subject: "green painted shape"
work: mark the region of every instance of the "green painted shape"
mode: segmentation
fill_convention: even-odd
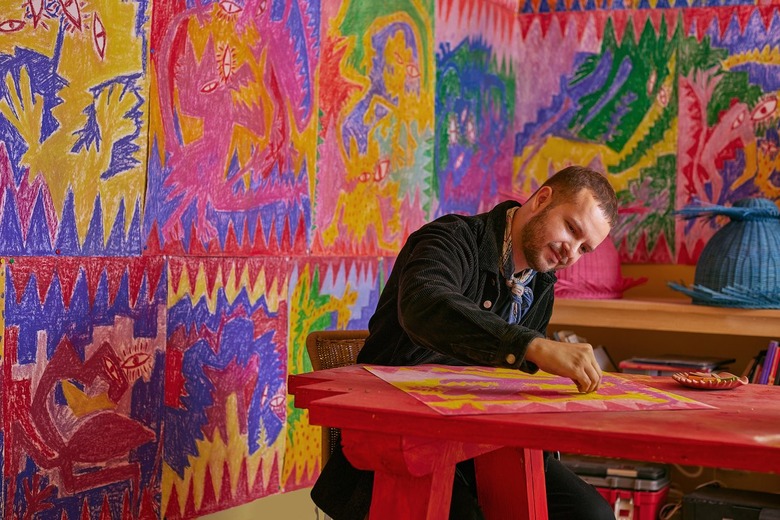
[[[355,38],[355,47],[347,62],[362,74],[366,76],[367,72],[363,66],[363,59],[366,53],[362,38],[368,31],[371,24],[378,18],[394,14],[400,11],[407,13],[416,25],[421,39],[421,52],[418,58],[423,68],[423,84],[427,86],[430,82],[430,60],[434,29],[432,21],[431,27],[427,27],[422,17],[410,0],[384,0],[376,2],[365,0],[352,0],[349,5],[340,29],[343,36],[351,36]],[[428,14],[430,20],[434,20],[434,7],[433,0],[424,0],[423,5]]]

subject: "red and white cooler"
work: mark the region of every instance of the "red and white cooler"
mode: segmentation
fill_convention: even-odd
[[[599,493],[613,506],[616,520],[656,520],[660,510],[666,502],[670,482],[668,469],[665,465],[627,461],[623,460],[563,454],[560,459],[565,465],[585,481],[595,486]]]

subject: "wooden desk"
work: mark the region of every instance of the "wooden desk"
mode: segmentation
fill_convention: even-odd
[[[715,410],[549,413],[458,416],[444,416],[365,370],[360,365],[289,376],[289,393],[295,396],[295,407],[309,409],[310,423],[341,428],[345,455],[357,467],[376,471],[370,520],[408,519],[447,519],[455,462],[475,457],[480,503],[488,519],[546,519],[547,513],[542,466],[542,450],[558,450],[563,452],[774,473],[780,472],[780,386],[750,385],[733,390],[712,392],[685,389],[668,377],[627,376],[633,380],[717,406]]]

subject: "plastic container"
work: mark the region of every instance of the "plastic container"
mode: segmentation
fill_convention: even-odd
[[[670,482],[666,465],[632,462],[622,460],[572,455],[562,455],[561,460],[564,464],[586,482],[594,486],[601,495],[612,505],[617,520],[656,520],[661,509],[667,500]]]

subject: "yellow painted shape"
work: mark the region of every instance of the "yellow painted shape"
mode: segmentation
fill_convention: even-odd
[[[247,435],[241,435],[238,418],[236,394],[231,394],[227,399],[225,409],[227,413],[226,422],[228,439],[223,440],[216,429],[214,439],[204,439],[196,442],[196,455],[188,457],[189,464],[181,478],[169,465],[163,464],[161,489],[162,493],[162,511],[166,511],[174,486],[179,499],[179,510],[184,511],[189,492],[190,485],[192,481],[195,510],[201,509],[204,494],[206,469],[208,467],[212,477],[212,484],[216,497],[221,497],[224,466],[227,462],[231,491],[230,495],[235,497],[242,461],[246,460],[248,485],[251,490],[257,478],[263,478],[264,487],[268,486],[274,459],[281,464],[284,448],[284,434],[280,434],[272,445],[262,447],[253,454],[249,455]],[[263,472],[257,471],[262,462]]]
[[[135,33],[134,23],[128,22],[136,19],[138,4],[119,0],[90,0],[88,6],[82,6],[82,29],[65,33],[57,71],[69,84],[57,93],[63,102],[51,110],[61,126],[47,139],[40,144],[40,123],[43,104],[39,96],[30,96],[30,77],[23,68],[20,79],[21,94],[14,88],[10,90],[9,98],[0,102],[0,108],[7,117],[10,112],[9,103],[26,109],[17,112],[10,121],[20,132],[30,147],[20,161],[30,169],[30,180],[41,174],[49,187],[56,212],[61,215],[68,188],[73,189],[77,230],[81,239],[85,238],[96,198],[100,194],[103,213],[104,241],[109,236],[121,201],[125,201],[125,233],[129,228],[136,202],[142,201],[145,184],[146,142],[142,137],[137,140],[140,148],[135,154],[138,166],[103,181],[99,175],[108,168],[114,143],[136,131],[133,122],[124,118],[125,113],[137,102],[135,96],[127,94],[120,98],[121,90],[105,91],[94,101],[89,89],[118,76],[142,72],[143,42]],[[59,21],[44,17],[48,30],[41,25],[35,28],[29,18],[25,27],[11,36],[0,38],[0,52],[14,55],[16,48],[26,48],[50,57],[54,53]],[[78,137],[75,133],[83,127],[86,121],[84,110],[94,102],[101,131],[101,144],[99,152],[95,147],[75,153],[71,151]],[[105,59],[101,59],[94,47],[91,29],[93,13],[98,13],[106,31]],[[0,0],[0,12],[7,18],[24,19],[26,2]],[[144,114],[140,136],[146,135],[147,111],[142,107]],[[145,77],[138,85],[143,96],[148,93]],[[7,85],[13,84],[9,74],[0,79]]]
[[[752,63],[756,63],[771,66],[780,66],[780,49],[777,47],[771,47],[768,43],[760,50],[756,49],[743,53],[730,55],[721,62],[723,69],[728,70],[741,65]]]
[[[194,304],[201,298],[206,298],[209,309],[212,313],[216,311],[216,297],[220,288],[224,288],[226,294],[232,302],[241,290],[245,289],[251,304],[257,302],[261,297],[265,296],[269,312],[277,312],[281,301],[286,300],[287,286],[287,279],[277,277],[267,280],[265,269],[261,269],[255,281],[249,280],[248,267],[242,271],[240,279],[241,287],[235,287],[230,278],[231,274],[235,269],[235,265],[228,273],[228,282],[225,286],[225,277],[220,265],[212,292],[208,294],[203,262],[198,264],[195,287],[190,286],[188,266],[183,266],[177,291],[173,291],[172,272],[168,269],[168,306],[172,307],[183,298],[188,297]]]
[[[77,417],[82,417],[96,411],[114,409],[116,405],[108,396],[105,392],[93,397],[87,395],[69,381],[63,380],[60,382],[63,393],[68,405]]]
[[[514,165],[513,185],[517,185],[519,176],[525,174],[523,185],[516,187],[515,192],[531,195],[533,179],[540,185],[548,178],[549,174],[572,164],[588,164],[594,161],[599,161],[607,168],[617,165],[635,149],[662,116],[664,108],[656,99],[621,152],[617,152],[602,143],[571,140],[555,136],[547,136],[542,143],[529,143],[513,161]],[[610,173],[608,177],[613,188],[618,191],[627,189],[629,182],[640,177],[641,170],[654,165],[660,155],[677,154],[677,117],[671,120],[662,138],[654,145],[631,167],[618,173]],[[670,73],[663,81],[662,88],[671,93],[676,69],[676,61],[673,55],[669,64]]]

